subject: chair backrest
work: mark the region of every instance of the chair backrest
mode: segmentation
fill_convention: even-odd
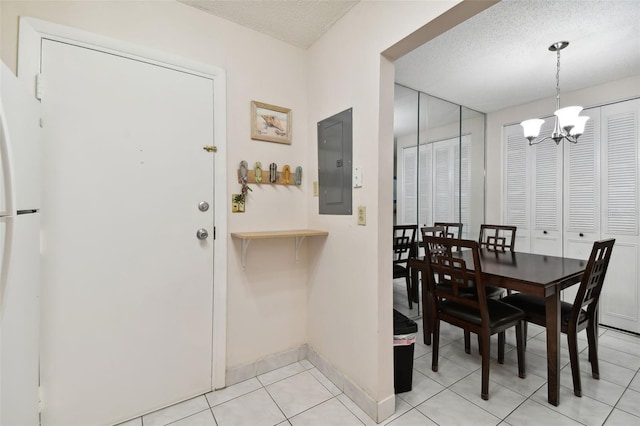
[[[441,226],[445,228],[445,237],[452,238],[456,238],[458,239],[462,238],[462,231],[463,225],[462,223],[444,222],[434,222],[434,227]]]
[[[591,254],[586,267],[578,292],[574,301],[570,319],[570,324],[577,324],[581,309],[587,309],[590,316],[594,314],[598,304],[599,298],[605,278],[615,240],[614,238],[594,242]]]
[[[416,243],[417,225],[394,225],[393,233],[393,256],[394,254],[393,263],[395,264],[407,262],[411,257],[413,257],[416,250]]]
[[[485,289],[482,281],[480,261],[477,241],[426,236],[425,241],[425,248],[426,252],[424,265],[420,266],[425,280],[424,274],[430,274],[427,280],[429,291],[437,307],[445,298],[448,303],[452,302],[468,306],[479,310],[484,324],[488,324],[488,318]],[[472,250],[473,264],[468,266],[457,250],[456,248]],[[461,290],[476,286],[478,297],[469,297],[469,292]]]
[[[517,226],[481,224],[478,242],[481,247],[491,250],[498,250],[505,251],[508,249],[513,252],[514,250]]]
[[[440,226],[432,226],[430,227],[422,227],[420,228],[421,234],[421,238],[422,238],[419,245],[420,247],[424,247],[424,241],[427,236],[435,236],[442,237],[446,236],[446,231],[444,227]]]

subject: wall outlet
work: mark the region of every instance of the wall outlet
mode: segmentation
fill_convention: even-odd
[[[313,196],[319,196],[319,188],[318,181],[314,181],[313,184]]]
[[[364,206],[358,206],[357,213],[358,226],[359,225],[364,226],[366,225],[366,207]]]

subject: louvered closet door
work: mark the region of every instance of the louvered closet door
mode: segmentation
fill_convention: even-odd
[[[585,129],[584,134],[580,137],[577,144],[565,143],[564,174],[564,256],[579,259],[588,259],[594,241],[600,239],[600,107],[582,111],[581,115],[590,116]],[[563,300],[573,302],[579,286],[573,286],[563,292]]]
[[[434,222],[450,222],[454,220],[453,204],[452,200],[453,196],[453,191],[452,182],[454,178],[454,169],[453,167],[454,153],[450,145],[442,142],[433,143],[434,163]]]
[[[462,143],[462,151],[460,151],[460,138],[455,138],[432,143],[433,157],[433,222],[463,222],[463,238],[468,238],[469,226],[470,185],[469,180],[469,137],[464,135]]]
[[[601,113],[602,125],[602,230],[601,234],[602,238],[614,237],[616,240],[601,297],[600,312],[600,323],[635,332],[640,332],[640,297],[639,266],[640,262],[638,241],[638,140],[640,125],[640,99],[602,107]]]
[[[504,127],[504,165],[503,169],[504,173],[503,197],[504,201],[504,223],[517,226],[515,249],[522,252],[530,252],[530,199],[529,156],[530,148],[524,136],[520,125],[513,125]]]
[[[562,225],[561,221],[562,195],[562,164],[564,144],[556,145],[553,140],[547,140],[530,148],[533,156],[532,175],[532,219],[531,250],[533,253],[562,256]],[[553,118],[546,118],[540,133],[545,136],[550,135],[553,130],[554,122]]]
[[[397,218],[398,224],[416,224],[418,207],[417,201],[418,191],[417,193],[418,165],[417,148],[413,146],[402,149],[403,156],[402,161],[402,182],[400,186],[401,192],[398,197],[399,202]]]
[[[418,194],[419,224],[431,226],[433,222],[432,201],[432,144],[421,144],[419,147],[419,163]]]
[[[460,222],[463,223],[462,234],[462,238],[476,238],[476,235],[470,236],[470,193],[469,170],[469,136],[463,136],[461,142],[454,145],[454,180],[453,184],[454,188],[454,214],[460,217]]]

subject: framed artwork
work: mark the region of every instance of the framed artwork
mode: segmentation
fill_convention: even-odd
[[[287,144],[291,144],[291,128],[292,124],[291,109],[276,106],[255,101],[251,101],[251,139]]]

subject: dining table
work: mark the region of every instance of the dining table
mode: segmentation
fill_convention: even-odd
[[[547,375],[548,383],[548,402],[555,406],[559,405],[560,375],[560,347],[561,325],[560,317],[561,295],[562,290],[580,282],[587,264],[587,260],[520,252],[493,250],[481,248],[479,254],[483,280],[484,284],[502,287],[506,289],[542,297],[545,299],[546,315]],[[474,264],[472,250],[462,250],[453,255],[464,260],[467,268],[472,269]],[[423,314],[423,329],[428,329],[427,323],[428,315]],[[425,300],[426,284],[423,278],[422,286],[423,300]]]

